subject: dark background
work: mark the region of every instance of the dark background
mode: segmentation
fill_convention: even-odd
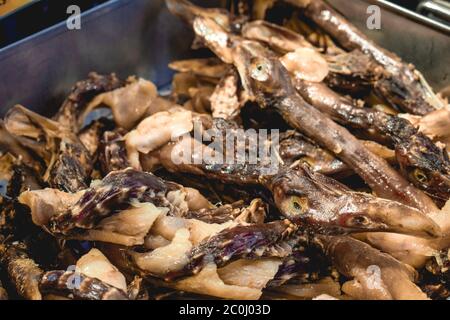
[[[69,16],[66,13],[67,7],[74,4],[79,5],[83,12],[97,5],[109,1],[107,0],[42,0],[24,7],[16,12],[3,18],[0,17],[0,48],[17,41],[46,28],[64,20]]]

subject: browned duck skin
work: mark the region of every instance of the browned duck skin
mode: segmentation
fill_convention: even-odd
[[[78,132],[80,128],[78,118],[83,111],[87,104],[99,94],[117,89],[125,85],[124,82],[120,81],[115,74],[105,75],[100,75],[96,73],[90,73],[88,79],[77,82],[68,96],[53,119],[61,124],[62,127],[70,129],[73,132]]]
[[[21,243],[14,243],[10,245],[0,244],[0,262],[4,267],[7,272],[12,283],[15,287],[19,295],[28,300],[41,300],[42,296],[39,287],[39,282],[42,276],[43,272],[35,262],[28,256],[26,244]]]
[[[288,166],[299,160],[301,160],[308,163],[314,171],[319,172],[325,175],[343,175],[347,172],[351,171],[345,164],[328,151],[319,147],[316,143],[295,130],[290,130],[280,134],[280,144],[279,154],[283,162],[283,167]]]
[[[434,94],[424,82],[423,78],[412,65],[404,63],[401,59],[394,54],[380,47],[370,40],[359,30],[322,0],[307,1],[297,0],[284,0],[294,5],[304,8],[304,14],[339,42],[341,46],[350,51],[357,49],[368,55],[383,67],[383,71],[382,78],[376,82],[375,89],[393,105],[411,114],[424,115],[443,106],[434,96]]]
[[[213,262],[219,267],[227,264],[238,259],[245,258],[249,259],[259,257],[286,257],[292,253],[292,247],[298,243],[299,239],[296,233],[298,227],[293,224],[288,220],[282,220],[264,224],[242,225],[227,229],[210,238],[205,240],[191,250],[188,256],[189,263],[181,270],[167,275],[166,278],[169,280],[182,276],[190,275],[199,273],[208,263]]]
[[[85,191],[84,193],[71,209],[64,213],[51,217],[49,224],[49,228],[51,232],[57,235],[65,235],[76,234],[84,230],[93,228],[101,220],[115,213],[130,207],[133,200],[138,201],[142,203],[149,202],[156,206],[169,208],[174,215],[181,209],[171,204],[169,195],[171,191],[177,191],[182,187],[174,183],[166,182],[150,173],[146,173],[129,168],[124,170],[112,172],[101,181]]]
[[[351,100],[334,92],[323,84],[304,81],[297,79],[294,83],[298,91],[306,101],[321,111],[329,115],[336,121],[344,125],[359,129],[372,129],[382,136],[388,137],[395,147],[397,160],[404,175],[417,187],[423,190],[430,196],[444,203],[450,198],[450,162],[446,150],[438,146],[429,138],[412,125],[408,120],[373,109],[356,107]]]
[[[243,223],[250,223],[255,224],[264,222],[266,211],[266,204],[259,199],[254,199],[249,207],[245,205],[244,201],[240,201],[230,204],[223,205],[219,207],[204,208],[188,212],[185,216],[186,219],[194,219],[213,224],[221,224],[229,221],[233,221],[237,220]]]
[[[88,152],[76,135],[71,132],[64,129],[56,122],[39,115],[23,107],[18,105],[9,110],[5,118],[5,125],[8,131],[18,137],[20,142],[23,146],[32,150],[44,160],[48,167],[43,179],[53,187],[72,192],[76,192],[87,187],[93,167],[92,160]]]
[[[58,271],[49,271],[44,274],[39,284],[40,291],[44,294],[55,294],[59,296],[69,297],[78,300],[129,300],[128,294],[111,285],[105,283],[98,279],[89,277],[83,274],[72,271],[56,270]],[[78,285],[74,284],[75,281],[79,281]]]
[[[100,169],[103,175],[106,175],[113,171],[123,170],[131,166],[130,165],[127,156],[125,141],[126,130],[118,128],[113,131],[106,131],[101,139],[99,149],[99,156]]]

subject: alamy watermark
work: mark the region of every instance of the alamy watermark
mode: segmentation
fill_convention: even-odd
[[[369,15],[366,22],[366,25],[369,30],[380,30],[381,28],[381,9],[379,6],[375,5],[371,5],[367,7],[366,13]]]
[[[81,28],[81,8],[77,5],[71,5],[67,8],[66,13],[70,15],[69,16],[66,21],[66,25],[69,30],[80,30]]]

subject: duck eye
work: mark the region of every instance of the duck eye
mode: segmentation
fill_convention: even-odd
[[[287,209],[288,212],[296,214],[303,214],[307,212],[308,208],[308,202],[306,198],[304,198],[296,196],[290,196],[289,201]]]
[[[349,225],[354,226],[365,226],[369,224],[370,222],[370,221],[367,217],[363,216],[356,216],[349,220]]]
[[[415,169],[413,175],[414,173],[414,177],[418,182],[422,183],[426,183],[428,180],[428,178],[424,171],[420,169]]]
[[[250,76],[254,79],[261,82],[264,82],[270,79],[270,67],[267,61],[255,61],[252,66]]]

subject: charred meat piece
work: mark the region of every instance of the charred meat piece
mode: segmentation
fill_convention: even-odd
[[[304,14],[320,27],[333,37],[341,46],[350,51],[357,49],[369,56],[379,64],[383,69],[383,77],[375,83],[375,87],[376,91],[393,105],[411,114],[424,115],[443,106],[442,102],[437,98],[418,71],[412,65],[404,63],[401,59],[394,54],[386,50],[381,48],[371,41],[360,31],[343,17],[322,0],[307,1],[291,0],[286,1],[300,7],[304,7]]]
[[[113,130],[114,124],[109,120],[105,118],[101,118],[101,119],[93,121],[93,122],[79,132],[78,137],[81,142],[88,151],[94,163],[97,161],[98,154],[100,148],[101,140],[105,132],[109,130]]]
[[[20,141],[23,146],[31,149],[43,159],[48,166],[43,178],[47,182],[53,187],[71,192],[75,192],[86,188],[93,166],[92,160],[88,152],[76,135],[71,132],[64,129],[56,122],[41,116],[21,106],[16,106],[7,113],[5,120],[5,126],[9,132],[19,137]]]
[[[7,272],[12,283],[15,287],[18,294],[28,300],[41,300],[42,296],[39,287],[39,282],[42,276],[43,272],[35,262],[29,257],[25,243],[14,243],[10,245],[1,244],[0,249],[0,262],[4,267]]]
[[[44,273],[39,284],[39,288],[43,294],[55,294],[59,296],[69,297],[78,300],[128,300],[127,294],[121,290],[113,286],[107,284],[95,278],[91,278],[79,273],[72,271],[67,271],[62,270],[58,271],[51,271]]]

